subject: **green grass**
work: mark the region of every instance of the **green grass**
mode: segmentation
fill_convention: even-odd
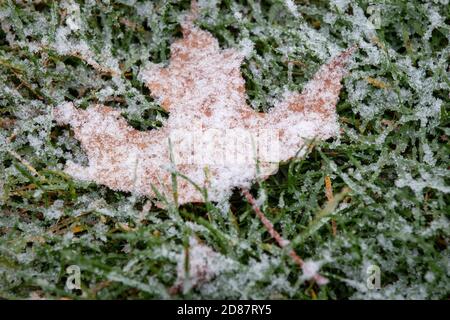
[[[119,66],[122,75],[114,78],[98,72],[79,58],[65,54],[57,45],[67,15],[77,15],[66,6],[70,1],[41,1],[37,4],[22,4],[8,0],[0,2],[0,296],[13,299],[30,297],[120,299],[175,298],[278,298],[286,299],[403,298],[449,299],[450,294],[449,107],[450,7],[446,0],[424,1],[380,1],[374,6],[367,1],[295,1],[301,16],[296,18],[280,0],[208,1],[209,5],[202,8],[197,24],[217,37],[222,47],[240,47],[244,41],[251,41],[254,47],[242,68],[251,105],[258,110],[266,111],[285,89],[299,90],[321,65],[337,52],[355,44],[359,46],[344,84],[337,110],[342,130],[341,137],[315,145],[308,156],[282,165],[278,173],[253,188],[252,193],[264,195],[262,209],[282,235],[302,258],[323,262],[320,272],[331,280],[321,287],[301,279],[301,272],[286,251],[277,246],[238,190],[227,205],[191,205],[165,210],[155,207],[143,214],[142,209],[147,200],[92,184],[73,180],[62,172],[65,161],[87,162],[86,157],[68,127],[58,127],[52,119],[51,108],[66,100],[83,107],[99,102],[121,109],[131,125],[142,130],[157,128],[166,115],[139,80],[139,70],[148,62],[166,62],[169,57],[169,46],[180,34],[179,20],[190,4],[186,1],[79,1],[81,29],[71,32],[67,40],[72,44],[83,40],[101,64]],[[220,254],[226,267],[208,283],[171,295],[168,290],[175,283],[177,261],[184,253],[193,235]],[[82,291],[65,290],[66,267],[77,264],[81,270]],[[330,177],[335,196],[345,188],[350,190],[334,208],[327,206],[324,181],[326,176]],[[367,267],[377,264],[381,270],[381,290],[366,289]],[[331,220],[337,227],[334,236]]]

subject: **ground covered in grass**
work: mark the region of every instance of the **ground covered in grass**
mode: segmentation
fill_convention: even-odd
[[[95,298],[99,299],[198,298],[307,299],[378,298],[400,299],[405,298],[447,299],[450,295],[449,115],[450,9],[448,0],[411,1],[299,0],[199,1],[200,14],[196,23],[219,39],[221,46],[245,49],[248,53],[242,71],[245,77],[249,102],[256,110],[267,111],[285,90],[300,90],[323,63],[345,48],[358,44],[337,108],[341,126],[341,137],[312,146],[308,157],[283,164],[277,174],[253,187],[252,192],[266,215],[290,245],[279,249],[243,196],[237,191],[228,203],[156,208],[150,200],[72,179],[61,171],[68,159],[83,164],[88,160],[69,128],[56,126],[51,108],[67,100],[82,108],[97,102],[121,109],[131,125],[143,131],[158,127],[167,115],[140,81],[140,71],[148,62],[167,63],[170,43],[180,35],[180,19],[189,7],[189,1],[90,0],[86,1],[3,1],[0,6],[0,298]],[[324,287],[307,280],[288,253],[290,248],[330,280]],[[203,281],[189,267],[204,252],[208,253],[210,277]],[[81,272],[81,290],[68,290],[66,267],[77,265]],[[382,288],[371,290],[366,284],[371,265],[380,267]]]

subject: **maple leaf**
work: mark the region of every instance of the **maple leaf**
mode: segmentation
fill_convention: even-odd
[[[220,201],[228,198],[234,187],[248,188],[257,177],[266,177],[276,171],[278,163],[304,154],[306,150],[301,148],[311,139],[325,139],[337,135],[339,128],[335,108],[341,87],[340,81],[346,72],[345,65],[353,49],[346,50],[321,67],[314,77],[306,85],[301,93],[289,92],[268,113],[259,113],[246,104],[245,82],[239,70],[245,55],[234,49],[221,49],[217,41],[210,33],[194,26],[192,16],[182,23],[183,37],[172,44],[169,66],[153,64],[140,74],[151,91],[151,95],[159,100],[163,108],[169,112],[169,116],[161,128],[143,132],[130,127],[118,110],[102,105],[91,106],[85,110],[76,108],[72,103],[66,103],[54,109],[54,118],[60,124],[69,124],[86,152],[89,160],[87,167],[68,161],[64,171],[77,179],[96,182],[114,189],[154,197],[154,186],[167,196],[174,197],[177,204],[205,201],[205,196],[198,187],[206,189],[210,201]],[[175,171],[178,175],[175,191],[172,178]]]

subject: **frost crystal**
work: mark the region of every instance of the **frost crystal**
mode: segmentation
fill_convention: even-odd
[[[220,273],[233,267],[234,263],[233,261],[216,252],[209,247],[200,243],[194,236],[189,239],[189,249],[180,254],[177,266],[177,278],[174,287],[176,287],[184,285],[186,290],[189,287],[193,287],[198,286],[211,280],[212,278]],[[186,286],[186,281],[190,282],[187,287]],[[185,264],[188,260],[188,266]]]

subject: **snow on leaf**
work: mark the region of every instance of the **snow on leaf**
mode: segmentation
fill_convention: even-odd
[[[257,176],[265,177],[275,172],[278,163],[296,156],[301,156],[307,151],[302,147],[311,139],[325,139],[338,135],[338,124],[335,109],[341,87],[340,81],[346,72],[345,65],[353,49],[346,50],[321,67],[315,76],[305,87],[302,93],[290,92],[267,113],[256,112],[246,102],[245,82],[239,69],[246,53],[231,49],[221,49],[217,41],[209,32],[202,30],[193,24],[192,14],[182,24],[183,38],[172,43],[170,63],[167,67],[153,64],[141,72],[141,78],[149,88],[152,94],[170,114],[160,129],[141,132],[129,126],[118,110],[101,105],[94,105],[85,110],[76,108],[71,102],[61,105],[54,110],[55,120],[60,124],[69,124],[89,157],[89,165],[84,167],[72,162],[67,162],[65,171],[77,179],[96,182],[115,190],[121,190],[154,197],[154,186],[167,196],[176,197],[178,204],[206,201],[203,193],[198,188],[205,188],[210,201],[220,201],[226,199],[235,187],[248,188]],[[174,173],[179,173],[175,192],[172,178]]]

